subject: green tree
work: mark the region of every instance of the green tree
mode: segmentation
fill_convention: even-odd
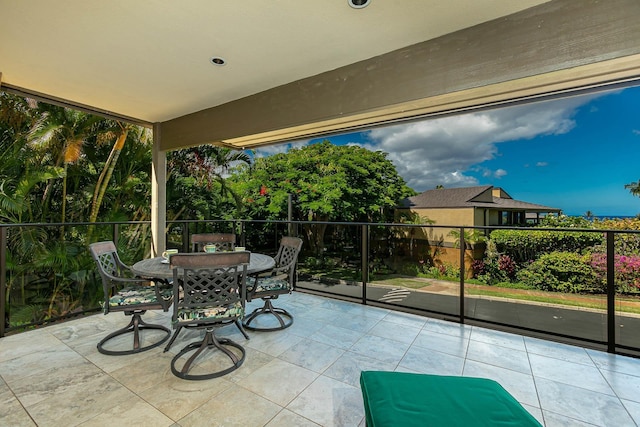
[[[62,178],[62,190],[60,200],[60,222],[64,223],[66,219],[68,169],[69,165],[78,162],[82,157],[83,147],[89,138],[95,135],[98,128],[97,125],[105,119],[78,111],[46,104],[42,104],[39,109],[40,118],[32,128],[28,135],[29,144],[46,160],[52,158],[55,167],[63,167],[64,172]],[[51,189],[52,181],[46,188],[43,196],[46,207],[51,196]]]
[[[326,140],[320,143],[294,149],[288,152],[257,159],[251,168],[246,167],[233,177],[234,187],[243,197],[245,215],[252,218],[286,219],[288,207],[288,196],[293,195],[293,214],[295,220],[321,221],[356,221],[379,222],[393,219],[393,208],[405,197],[415,194],[398,174],[392,162],[387,159],[387,154],[379,151],[374,152],[358,146],[336,146]],[[325,223],[304,227],[307,240],[318,255],[323,251],[323,238],[326,228]]]
[[[171,221],[185,216],[191,219],[203,219],[215,217],[225,211],[233,217],[234,210],[239,210],[241,203],[241,199],[233,189],[227,183],[227,179],[237,166],[250,164],[250,157],[244,152],[223,147],[208,145],[203,145],[194,148],[179,150],[170,153],[168,157],[167,192],[167,205],[168,217]],[[230,200],[233,209],[227,209],[227,205]]]
[[[33,203],[38,186],[51,180],[62,177],[63,172],[62,168],[57,168],[50,164],[42,164],[38,159],[37,153],[28,145],[28,136],[32,128],[37,125],[40,119],[36,113],[37,102],[0,92],[0,165],[0,219],[9,222],[33,222],[42,220],[42,203]]]
[[[636,196],[640,196],[640,180],[633,182],[624,185],[625,189],[628,189],[632,195]]]

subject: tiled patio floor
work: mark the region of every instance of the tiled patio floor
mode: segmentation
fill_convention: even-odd
[[[277,332],[250,332],[250,340],[246,342],[234,326],[221,329],[219,334],[230,336],[247,348],[247,359],[240,369],[222,378],[203,381],[184,381],[172,375],[169,363],[174,352],[197,335],[196,330],[185,333],[167,354],[158,348],[132,356],[106,356],[97,352],[96,343],[110,331],[125,325],[128,320],[122,313],[101,314],[0,339],[0,426],[92,426],[115,425],[184,426],[364,426],[363,405],[358,381],[360,370],[385,370],[482,377],[497,380],[545,426],[633,426],[640,422],[640,360],[526,337],[411,315],[296,292],[280,298],[277,305],[290,309],[296,320],[292,328]],[[147,320],[169,324],[169,313],[152,312],[144,316]]]

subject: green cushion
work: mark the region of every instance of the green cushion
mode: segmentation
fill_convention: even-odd
[[[495,381],[481,378],[444,376],[395,372],[373,371],[362,371],[360,380],[364,403],[367,427],[409,426],[444,426],[448,427],[489,426],[513,427],[532,426],[540,427],[540,423],[522,407],[520,403]]]
[[[209,307],[186,309],[188,308],[179,308],[177,314],[177,322],[188,322],[208,319],[213,320],[219,319],[220,320],[231,318],[241,318],[244,314],[244,309],[240,301],[226,306]]]
[[[131,305],[150,304],[158,303],[154,286],[130,286],[122,289],[109,299],[109,306],[114,307]],[[172,289],[160,289],[160,294],[163,298],[168,299],[172,297]]]
[[[262,277],[257,280],[255,291],[255,293],[267,292],[280,291],[286,291],[290,290],[289,282],[280,278],[276,277]]]

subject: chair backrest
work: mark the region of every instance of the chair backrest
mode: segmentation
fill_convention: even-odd
[[[218,253],[195,253],[185,254],[181,253],[170,256],[170,264],[173,269],[174,287],[174,295],[182,294],[182,298],[174,303],[174,321],[180,309],[198,309],[225,306],[239,302],[244,306],[246,298],[246,288],[245,284],[247,267],[250,260],[250,252],[222,252]]]
[[[191,235],[192,252],[202,252],[205,245],[212,244],[216,246],[216,251],[232,251],[235,249],[236,235],[232,233],[204,233]]]
[[[275,263],[274,274],[280,274],[287,273],[289,276],[289,282],[293,284],[293,276],[295,272],[295,267],[303,242],[301,238],[284,236],[281,240],[278,252],[275,258]]]
[[[104,241],[90,244],[89,248],[93,258],[96,262],[102,280],[105,303],[105,311],[108,311],[109,306],[106,302],[115,291],[117,286],[122,286],[126,280],[118,284],[116,279],[124,279],[135,280],[130,277],[126,277],[125,272],[130,273],[129,267],[122,262],[118,255],[116,247],[113,241]]]
[[[117,251],[117,249],[113,241],[104,241],[90,244],[89,248],[93,258],[96,262],[101,277],[105,286],[110,286],[113,278],[128,278],[125,273],[130,273],[130,268],[120,260]]]

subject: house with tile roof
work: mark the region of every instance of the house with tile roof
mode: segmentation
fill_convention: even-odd
[[[460,249],[456,249],[457,235],[460,230],[454,226],[519,226],[539,222],[545,215],[561,213],[561,209],[513,199],[507,192],[500,188],[488,185],[482,186],[446,189],[442,188],[425,191],[418,195],[404,199],[396,210],[397,216],[410,216],[423,223],[432,223],[436,227],[422,227],[408,230],[406,237],[410,244],[409,252],[415,257],[435,263],[449,263],[458,266]],[[474,244],[468,241],[468,256],[474,259],[481,259],[484,252],[484,244]],[[453,231],[458,233],[449,234]]]
[[[508,225],[516,226],[537,223],[544,215],[561,213],[561,209],[517,200],[513,199],[508,193],[501,188],[488,185],[482,186],[446,189],[442,188],[438,189],[428,190],[418,195],[404,199],[399,206],[399,211],[408,210],[422,217],[426,217],[440,225],[475,226]]]

